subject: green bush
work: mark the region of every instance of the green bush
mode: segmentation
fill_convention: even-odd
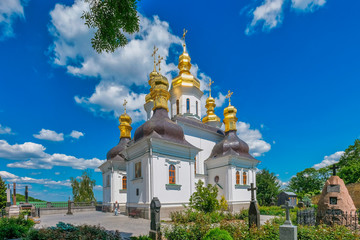
[[[261,215],[266,215],[281,216],[285,216],[285,209],[283,209],[279,206],[260,206],[259,210]],[[290,212],[295,213],[296,213],[298,209],[296,206],[294,209],[290,209]]]
[[[31,227],[33,227],[35,223],[31,220],[26,220],[21,217],[17,217],[19,218],[0,218],[0,239],[5,239],[18,238],[25,237]]]
[[[151,240],[153,239],[146,235],[141,235],[137,237],[134,236],[130,237],[130,240]]]
[[[189,203],[190,208],[207,213],[212,212],[213,212],[219,209],[219,201],[217,200],[218,190],[217,186],[209,184],[205,187],[204,184],[200,179],[196,184],[196,191],[192,194],[190,198]]]
[[[229,233],[225,230],[222,230],[218,228],[213,228],[215,229],[212,229],[204,236],[203,240],[233,240],[233,239]]]
[[[317,226],[299,226],[298,229],[298,239],[301,240],[310,240],[314,239],[325,240],[353,240],[360,239],[360,235],[359,232],[356,232],[352,231],[344,226],[338,225],[330,226],[324,225],[321,225]]]
[[[171,221],[177,224],[183,224],[192,222],[201,221],[212,223],[218,223],[222,221],[223,220],[246,220],[248,217],[248,210],[244,210],[240,211],[240,213],[221,212],[217,211],[209,213],[205,213],[198,211],[194,211],[190,209],[188,209],[184,211],[180,211],[172,212],[170,214]]]

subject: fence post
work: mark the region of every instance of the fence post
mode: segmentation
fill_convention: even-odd
[[[51,208],[51,202],[47,202],[46,206],[47,208]]]
[[[72,215],[71,209],[72,205],[71,207],[71,202],[69,198],[68,203],[68,213],[67,211],[66,215]]]

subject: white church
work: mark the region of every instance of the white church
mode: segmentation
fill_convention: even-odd
[[[221,130],[222,123],[220,119],[214,112],[216,105],[210,91],[206,103],[207,115],[201,119],[201,98],[203,93],[200,89],[200,81],[190,73],[191,59],[186,50],[186,46],[184,41],[183,52],[179,58],[179,75],[172,80],[170,85],[168,79],[156,70],[155,57],[156,50],[154,48],[154,68],[149,77],[150,92],[146,97],[144,107],[147,113],[147,121],[135,130],[133,139],[131,139],[131,118],[125,111],[120,117],[120,142],[107,153],[107,161],[99,167],[103,176],[103,211],[112,211],[116,201],[120,206],[120,211],[150,219],[150,204],[153,197],[158,197],[161,203],[161,217],[168,217],[170,212],[183,209],[183,205],[188,205],[190,197],[195,190],[195,183],[201,180],[206,184],[212,184],[217,186],[219,190],[218,199],[224,196],[228,203],[230,211],[238,211],[243,208],[248,208],[251,198],[248,188],[251,182],[256,186],[256,168],[260,161],[250,155],[248,145],[237,136],[236,129],[237,120],[236,115],[237,109],[230,104],[231,93],[228,94],[229,104],[224,110],[224,117],[225,131]]]

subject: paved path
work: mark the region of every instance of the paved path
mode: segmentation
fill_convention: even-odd
[[[107,213],[96,211],[92,212],[84,212],[74,213],[74,215],[57,214],[49,215],[44,215],[40,217],[41,222],[40,224],[36,224],[36,228],[55,226],[59,221],[76,225],[88,224],[89,225],[99,225],[103,227],[108,230],[118,230],[122,236],[126,238],[131,236],[148,235],[150,228],[150,220],[142,219],[140,218],[136,219],[123,215],[114,216],[114,213]]]

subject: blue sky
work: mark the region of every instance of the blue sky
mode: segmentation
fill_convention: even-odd
[[[181,39],[183,28],[189,29],[186,39],[188,50],[192,59],[194,73],[204,84],[210,78],[215,81],[213,95],[217,97],[217,115],[223,118],[224,96],[229,89],[233,91],[232,104],[238,108],[238,135],[249,144],[252,154],[262,161],[258,168],[267,168],[276,173],[284,184],[296,173],[308,167],[326,165],[337,161],[344,150],[360,136],[360,106],[359,102],[360,76],[360,16],[356,13],[360,6],[359,1],[309,0],[296,0],[234,1],[220,5],[218,1],[182,1],[181,5],[174,1],[143,0],[138,5],[141,21],[141,31],[137,34],[129,37],[129,45],[111,54],[98,55],[91,47],[90,41],[93,31],[85,26],[80,18],[87,5],[80,1],[10,0],[0,2],[0,175],[8,182],[17,182],[21,193],[25,185],[30,185],[31,196],[51,201],[67,199],[71,194],[68,178],[79,176],[84,169],[89,169],[96,181],[95,195],[99,201],[102,197],[101,187],[102,183],[101,173],[94,170],[105,159],[107,151],[117,144],[119,135],[117,116],[123,112],[122,103],[125,97],[129,103],[128,110],[134,121],[134,129],[144,121],[143,100],[148,91],[147,77],[152,69],[151,51],[154,44],[159,47],[159,53],[167,59],[161,70],[169,79],[176,74],[177,59],[181,49]],[[205,94],[207,90],[203,83]]]

